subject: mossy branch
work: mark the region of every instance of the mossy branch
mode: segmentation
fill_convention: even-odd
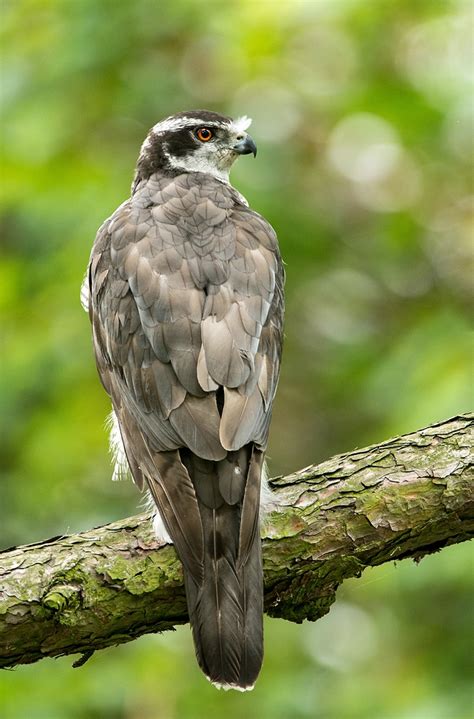
[[[416,560],[445,546],[466,540],[474,534],[474,495],[469,461],[472,455],[474,415],[462,415],[381,444],[334,457],[326,462],[271,481],[276,502],[264,525],[265,608],[269,615],[296,621],[319,618],[327,612],[343,579],[360,575],[366,567],[408,557]],[[142,514],[76,535],[60,537],[0,553],[0,667],[34,662],[44,657],[83,653],[82,663],[97,649],[131,640],[145,633],[162,631],[188,621],[181,569],[172,546],[158,544],[152,532],[149,514]]]

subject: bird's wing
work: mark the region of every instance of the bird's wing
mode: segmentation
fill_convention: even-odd
[[[275,394],[279,375],[282,343],[284,272],[274,231],[262,217],[242,205],[233,212],[232,218],[236,232],[235,253],[229,262],[230,274],[228,283],[214,288],[214,294],[207,298],[203,323],[200,359],[205,365],[209,378],[224,387],[224,403],[220,426],[220,441],[227,450],[236,450],[250,442],[264,449],[267,443],[272,404]]]

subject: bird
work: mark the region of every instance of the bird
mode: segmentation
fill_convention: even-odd
[[[206,677],[220,689],[252,690],[263,662],[263,578],[260,526],[264,463],[273,404],[279,377],[283,336],[284,296],[284,268],[275,231],[230,183],[229,171],[240,155],[256,155],[257,147],[247,131],[252,121],[245,116],[235,119],[207,110],[192,110],[170,116],[153,125],[140,149],[130,196],[98,229],[81,292],[82,302],[90,317],[97,371],[112,404],[111,448],[115,456],[114,478],[129,470],[136,485],[150,494],[156,511],[155,532],[165,541],[172,541],[183,567],[187,605],[197,660]]]

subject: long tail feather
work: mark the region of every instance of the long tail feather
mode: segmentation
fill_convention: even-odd
[[[203,528],[203,578],[200,582],[185,568],[185,579],[188,607],[198,661],[204,673],[217,686],[244,690],[252,688],[260,670],[263,657],[263,580],[260,537],[258,527],[260,468],[261,462],[252,455],[250,447],[245,447],[219,463],[200,460],[190,453],[182,455],[183,463],[187,468],[196,489]],[[244,479],[240,493],[236,487],[236,467],[243,471]],[[234,500],[232,505],[223,500],[223,495]],[[251,536],[247,536],[245,527],[249,528]],[[245,547],[245,557],[240,551]]]

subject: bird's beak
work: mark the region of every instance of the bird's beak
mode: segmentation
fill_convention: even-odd
[[[236,153],[243,155],[252,154],[256,157],[257,151],[256,145],[254,141],[250,135],[246,134],[245,138],[236,143],[232,148]]]

